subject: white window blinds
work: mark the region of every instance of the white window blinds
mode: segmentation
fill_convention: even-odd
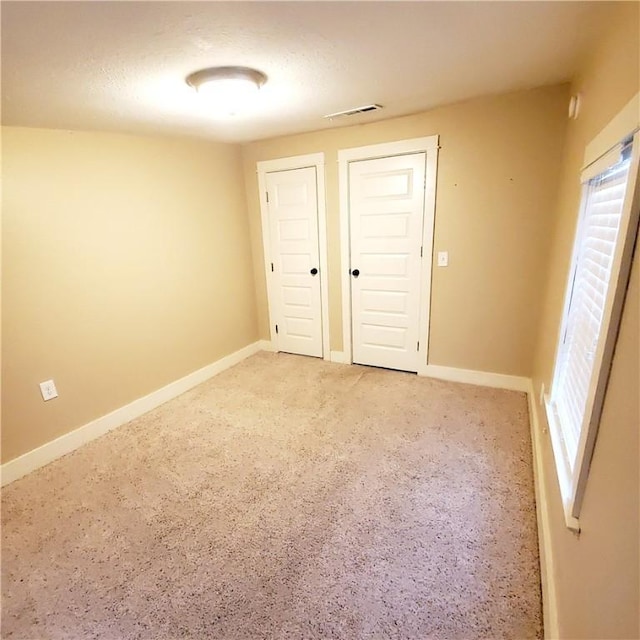
[[[623,110],[619,112],[587,146],[581,180],[583,186],[578,227],[576,232],[550,393],[544,396],[544,403],[566,524],[571,530],[580,531],[579,515],[586,490],[590,467],[607,391],[607,387],[623,309],[640,221],[640,115],[637,108],[640,98],[639,93]]]
[[[583,188],[579,222],[574,244],[572,264],[567,290],[550,396],[544,397],[547,418],[567,527],[580,531],[579,516],[596,439],[627,286],[640,215],[640,160],[637,151],[640,147],[640,133],[637,129],[626,141],[615,146],[587,166],[582,175]]]
[[[576,253],[575,268],[564,329],[561,339],[553,390],[554,409],[562,426],[562,432],[566,458],[573,473],[581,433],[585,419],[589,391],[594,373],[594,357],[601,332],[603,317],[623,208],[631,161],[629,151],[618,152],[618,162],[587,182],[582,219],[576,240]]]

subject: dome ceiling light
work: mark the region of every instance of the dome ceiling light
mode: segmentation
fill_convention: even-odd
[[[267,76],[262,72],[251,68],[239,66],[225,66],[202,69],[191,74],[186,78],[187,84],[195,89],[199,94],[205,98],[215,114],[225,116],[233,116],[247,110],[253,103],[259,90],[267,82]]]

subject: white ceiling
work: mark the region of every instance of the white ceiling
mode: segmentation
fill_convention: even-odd
[[[580,58],[602,20],[607,3],[581,2],[130,2],[14,2],[2,1],[2,120],[7,125],[189,135],[228,141],[245,141],[407,114],[476,96],[560,82],[570,79]],[[247,65],[264,71],[269,78],[250,114],[215,121],[183,78],[199,68],[222,65]],[[383,111],[335,122],[323,121],[322,115],[374,102],[384,105]]]

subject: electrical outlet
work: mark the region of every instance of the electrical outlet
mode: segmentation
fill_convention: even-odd
[[[42,396],[44,401],[47,401],[58,397],[58,393],[56,389],[55,384],[53,380],[49,380],[39,384]]]
[[[439,251],[437,255],[437,263],[439,267],[447,267],[448,265],[448,251]]]

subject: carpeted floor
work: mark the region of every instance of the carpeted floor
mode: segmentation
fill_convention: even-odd
[[[2,638],[75,639],[95,638],[314,639],[538,638],[542,636],[538,557],[527,406],[525,394],[437,381],[413,375],[281,354],[260,353],[169,403],[4,489],[2,500]]]

